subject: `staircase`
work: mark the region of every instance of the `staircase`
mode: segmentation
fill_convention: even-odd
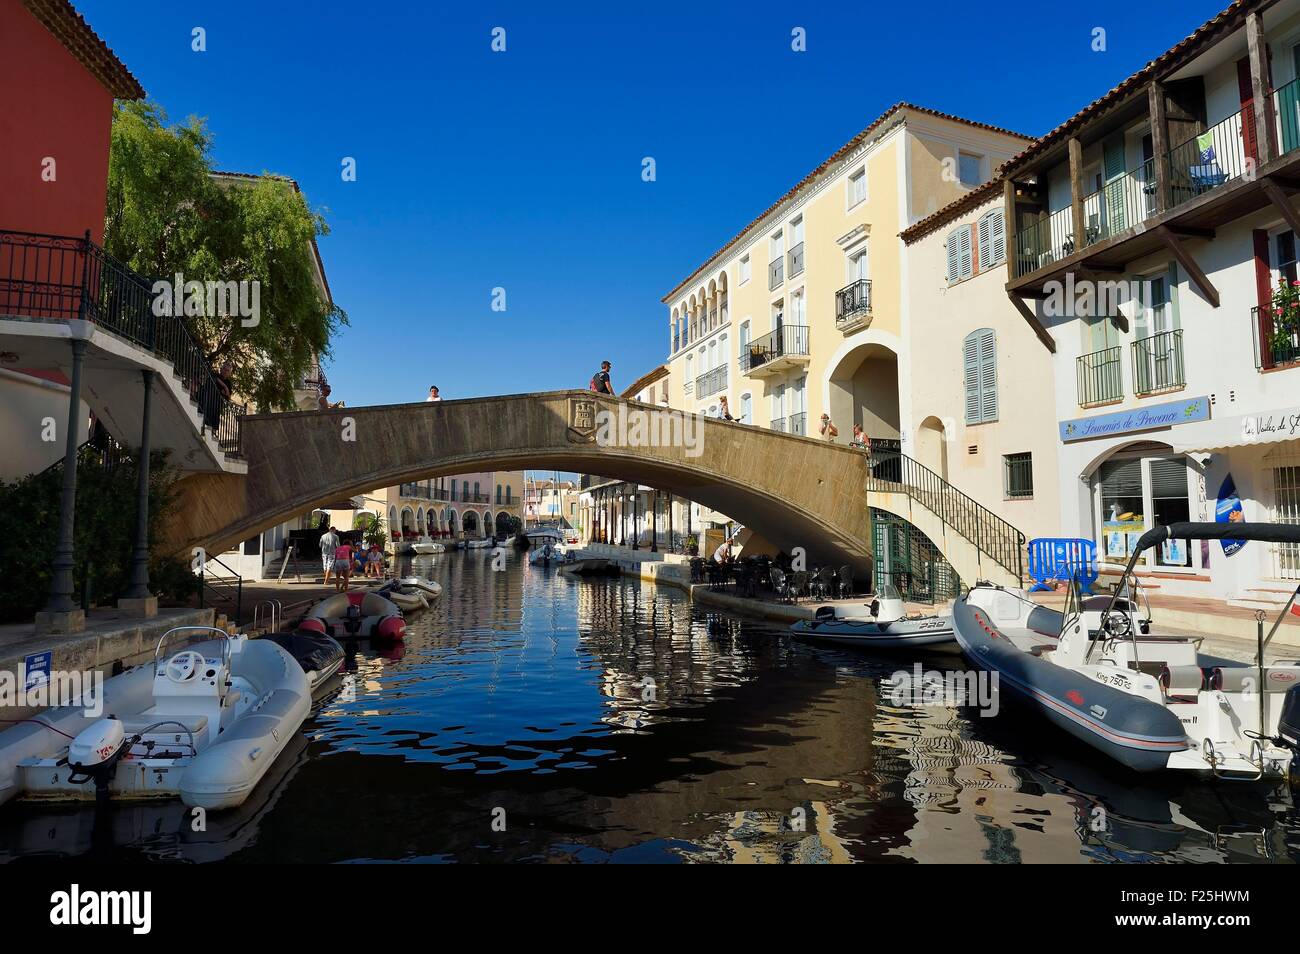
[[[879,449],[873,441],[867,484],[870,505],[905,518],[933,541],[964,582],[971,585],[980,578],[1005,585],[1021,586],[1024,576],[1026,538],[1020,531],[993,512],[957,489],[938,474],[911,458],[892,448]]]
[[[47,322],[85,320],[170,364],[176,391],[227,458],[241,459],[241,417],[248,409],[230,398],[180,315],[154,315],[153,282],[135,273],[85,236],[78,237],[0,230],[0,315]],[[94,408],[99,415],[105,408]]]

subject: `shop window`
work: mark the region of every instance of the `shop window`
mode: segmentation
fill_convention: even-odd
[[[1141,459],[1133,458],[1107,461],[1102,464],[1099,473],[1103,527],[1101,550],[1107,562],[1126,563],[1145,526]]]
[[[1181,458],[1161,458],[1150,460],[1150,474],[1153,526],[1189,521],[1191,512],[1188,491],[1188,474],[1186,462]],[[1188,541],[1169,540],[1153,551],[1156,566],[1192,567],[1192,560]]]
[[[1099,543],[1103,559],[1112,564],[1126,564],[1142,533],[1154,526],[1189,521],[1192,512],[1189,490],[1189,469],[1186,457],[1176,456],[1118,458],[1106,461],[1099,468],[1095,482],[1098,498],[1101,531]],[[1199,565],[1188,540],[1170,540],[1145,554],[1137,565],[1155,568],[1195,568]]]

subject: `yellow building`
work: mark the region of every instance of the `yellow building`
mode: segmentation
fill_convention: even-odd
[[[816,436],[821,414],[828,413],[839,430],[838,441],[849,442],[853,425],[860,424],[872,439],[906,439],[899,401],[902,369],[905,269],[899,232],[987,182],[999,165],[1024,149],[1029,137],[912,105],[894,106],[815,169],[664,296],[669,322],[669,404],[691,412],[717,414],[726,395],[732,415],[745,423]]]

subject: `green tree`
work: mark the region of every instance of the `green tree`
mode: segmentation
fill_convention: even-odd
[[[259,319],[255,324],[234,315],[189,315],[185,319],[214,369],[230,363],[235,390],[263,410],[293,410],[293,390],[316,357],[328,357],[333,334],[348,321],[345,313],[321,294],[314,280],[313,238],[329,233],[324,217],[310,208],[291,180],[265,173],[257,177],[213,177],[212,138],[203,120],[192,116],[184,123],[170,125],[158,104],[126,102],[114,106],[105,236],[105,248],[146,278],[172,281],[179,272],[185,281],[259,282]]]

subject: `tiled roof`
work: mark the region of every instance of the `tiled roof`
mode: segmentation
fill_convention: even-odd
[[[1116,105],[1153,79],[1168,75],[1201,50],[1203,46],[1240,27],[1251,9],[1264,9],[1276,0],[1237,0],[1233,4],[1218,14],[1170,49],[1036,141],[1018,155],[1007,161],[1001,168],[1002,173],[1014,171],[1108,109]]]
[[[911,244],[930,234],[947,223],[988,202],[993,196],[1001,193],[1003,180],[999,178],[994,178],[926,217],[899,233],[905,244]]]
[[[667,365],[660,365],[638,378],[634,382],[621,392],[620,396],[624,398],[630,398],[645,387],[660,380],[668,375],[669,371]]]
[[[721,256],[735,245],[753,228],[775,210],[817,179],[855,149],[899,112],[904,110],[947,120],[973,127],[1026,140],[1034,138],[1001,127],[972,120],[926,107],[919,106],[903,101],[892,106],[874,121],[840,148],[756,217],[723,246],[712,254],[684,280],[679,283],[660,301],[666,305]]]
[[[136,100],[145,98],[145,91],[128,69],[67,0],[21,0],[30,13],[85,66],[116,99]]]

